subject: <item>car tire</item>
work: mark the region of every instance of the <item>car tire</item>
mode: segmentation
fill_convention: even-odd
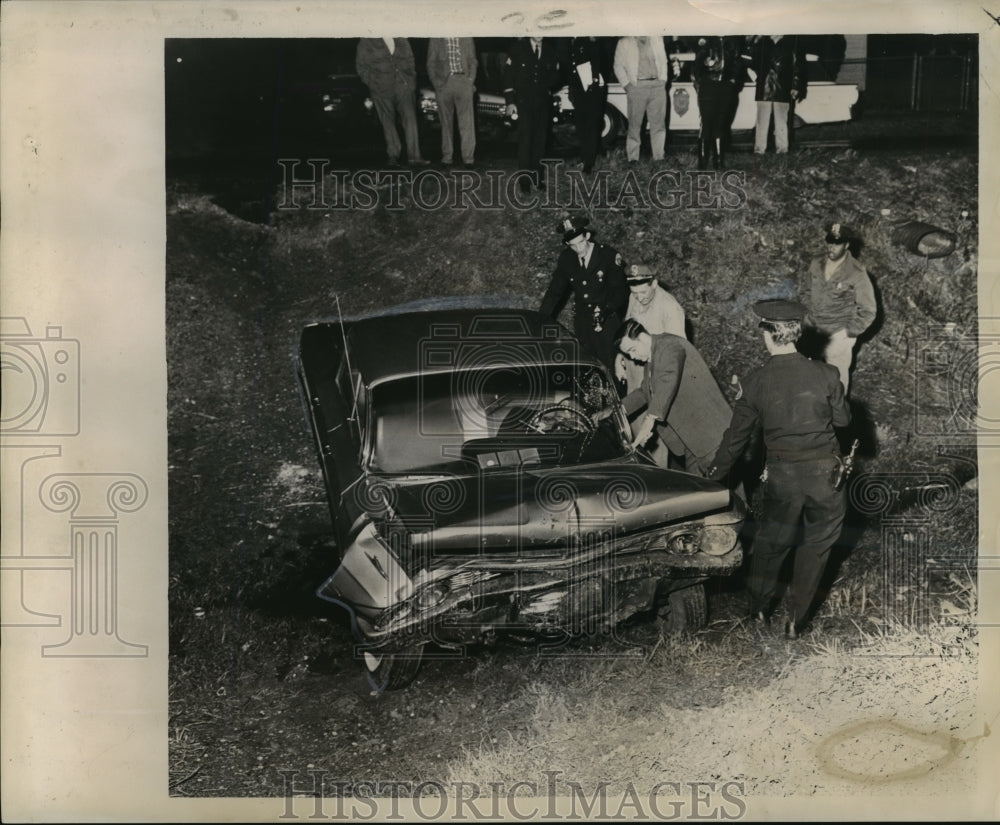
[[[708,617],[706,592],[702,583],[669,592],[666,603],[661,607],[658,612],[663,631],[668,634],[690,633],[706,626]]]
[[[626,120],[614,105],[606,102],[604,108],[604,114],[601,137],[601,144],[605,150],[613,148],[625,130],[626,126]]]
[[[423,645],[414,645],[392,653],[363,652],[362,663],[370,685],[375,692],[380,693],[387,691],[402,689],[410,684],[416,676],[422,660]]]

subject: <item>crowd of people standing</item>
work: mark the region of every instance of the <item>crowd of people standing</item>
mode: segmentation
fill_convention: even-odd
[[[765,153],[773,121],[775,153],[788,152],[790,108],[806,93],[805,55],[796,35],[678,37],[650,35],[613,38],[584,37],[564,38],[527,37],[514,39],[507,45],[500,79],[507,118],[516,122],[518,168],[526,173],[521,188],[545,186],[540,170],[551,130],[553,93],[567,86],[580,150],[580,165],[586,174],[593,170],[599,154],[609,84],[616,82],[623,88],[627,101],[626,157],[629,164],[637,164],[646,131],[653,162],[663,161],[668,143],[670,112],[667,91],[682,75],[682,55],[688,58],[700,119],[698,168],[722,167],[739,95],[746,83],[754,83],[757,112],[754,152]],[[384,131],[388,164],[399,165],[405,144],[407,164],[424,165],[418,140],[416,104],[418,66],[407,37],[361,38],[356,60],[358,74],[367,86]],[[459,132],[462,164],[470,169],[475,161],[476,136],[475,101],[478,68],[477,43],[470,36],[429,39],[425,69],[434,89],[441,129],[441,164],[454,165],[454,131]]]

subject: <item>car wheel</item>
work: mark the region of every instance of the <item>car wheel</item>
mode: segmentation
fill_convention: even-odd
[[[412,682],[420,667],[423,650],[423,645],[415,645],[390,653],[383,653],[375,651],[364,652],[362,661],[370,685],[376,693],[404,688]]]
[[[669,593],[666,604],[659,609],[659,616],[664,632],[670,634],[678,634],[693,631],[707,626],[707,600],[703,584],[699,583]]]
[[[606,149],[613,148],[621,135],[625,131],[626,123],[625,119],[619,111],[611,104],[605,103],[601,137],[602,146]]]

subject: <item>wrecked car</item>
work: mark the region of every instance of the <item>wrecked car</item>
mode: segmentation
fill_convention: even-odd
[[[632,449],[628,422],[606,367],[584,353],[567,329],[529,310],[448,308],[316,323],[304,327],[297,356],[298,375],[322,470],[339,553],[338,566],[317,591],[321,598],[348,610],[369,681],[377,691],[403,687],[415,676],[425,646],[442,653],[493,641],[502,634],[548,641],[613,629],[617,623],[642,612],[661,619],[671,632],[706,624],[705,579],[737,570],[743,557],[737,538],[746,512],[742,501],[721,485],[687,473],[659,468],[644,451]],[[613,414],[603,419],[595,413],[610,406]]]

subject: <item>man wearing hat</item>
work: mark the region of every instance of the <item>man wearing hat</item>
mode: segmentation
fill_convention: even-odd
[[[683,337],[668,333],[652,335],[638,320],[628,319],[620,331],[619,347],[629,358],[644,365],[642,380],[623,400],[622,404],[630,417],[644,408],[646,412],[633,423],[634,438],[633,447],[646,446],[656,432],[669,452],[685,459],[685,468],[688,472],[705,474],[731,417],[731,409],[708,366],[698,351]],[[665,453],[657,461],[666,467],[668,457]]]
[[[849,388],[851,366],[857,338],[871,326],[877,316],[877,307],[872,284],[866,269],[851,255],[850,246],[854,238],[849,229],[835,222],[826,233],[827,253],[813,259],[808,272],[809,309],[808,320],[822,332],[830,336],[824,354],[827,362],[838,368],[845,395]]]
[[[849,425],[851,414],[836,367],[807,358],[795,349],[806,308],[792,300],[768,300],[753,305],[770,359],[743,379],[742,392],[735,405],[729,427],[719,447],[708,477],[721,481],[727,478],[757,429],[762,429],[766,458],[763,493],[763,511],[755,538],[748,586],[751,619],[765,624],[778,589],[781,567],[801,530],[801,542],[796,546],[792,580],[787,593],[789,616],[786,632],[791,639],[799,635],[813,601],[832,546],[840,534],[846,508],[844,489],[835,489],[833,476],[842,461],[834,428]]]
[[[609,367],[613,369],[615,350],[615,335],[623,317],[629,293],[624,274],[622,257],[612,247],[593,242],[586,217],[568,217],[559,224],[564,246],[539,310],[541,314],[556,318],[570,292],[574,295],[574,332],[584,347]]]
[[[659,284],[651,267],[644,264],[634,264],[626,267],[626,280],[630,293],[625,318],[638,320],[651,335],[668,333],[686,338],[685,325],[685,312],[677,300]],[[629,393],[637,387],[642,378],[642,368],[620,352],[616,357],[615,369],[617,378],[625,382]]]

